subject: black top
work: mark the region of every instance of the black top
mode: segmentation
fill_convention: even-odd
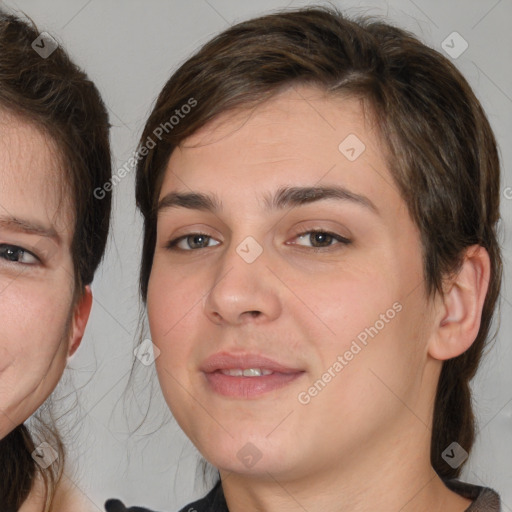
[[[220,480],[211,491],[203,498],[184,507],[180,512],[229,512],[224,497]],[[120,500],[111,499],[106,502],[105,505],[106,512],[152,512],[151,510],[139,507],[134,507],[126,508]]]
[[[462,496],[475,501],[466,509],[466,512],[501,512],[500,499],[497,493],[491,489],[469,484],[455,480],[450,480],[444,482],[448,488]],[[179,512],[229,512],[225,501],[220,480],[215,486],[205,497],[182,508]],[[126,508],[119,500],[108,500],[105,505],[106,512],[153,512],[148,509],[137,507]]]

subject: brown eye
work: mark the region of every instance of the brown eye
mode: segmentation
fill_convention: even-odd
[[[331,244],[333,240],[333,236],[327,233],[321,232],[314,232],[309,235],[312,246],[317,247],[323,247],[331,245]]]
[[[198,235],[191,235],[186,237],[186,241],[188,245],[191,249],[195,249],[207,247],[210,240],[210,237],[206,235],[196,234]]]

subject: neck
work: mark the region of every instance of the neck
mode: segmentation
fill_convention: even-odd
[[[40,471],[36,471],[35,477],[33,483],[32,488],[27,498],[20,507],[19,512],[40,512],[45,509],[46,495],[46,487],[42,478],[39,472]]]
[[[230,512],[242,512],[246,510],[272,512],[318,511],[327,512],[367,512],[371,511],[430,512],[449,510],[456,512],[464,512],[471,502],[448,489],[430,465],[430,430],[423,427],[420,435],[403,436],[388,440],[391,444],[380,442],[378,446],[369,442],[364,450],[356,446],[338,460],[336,466],[326,464],[323,468],[311,467],[301,475],[296,473],[292,476],[275,472],[270,469],[257,475],[232,473],[220,471],[225,498]],[[412,434],[412,430],[402,430]]]

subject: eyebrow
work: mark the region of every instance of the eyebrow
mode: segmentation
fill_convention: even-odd
[[[61,239],[56,230],[52,227],[48,227],[36,222],[26,220],[15,217],[7,216],[0,216],[0,229],[33,235],[37,235],[43,237],[50,238],[58,244],[60,244]]]
[[[368,197],[355,193],[344,187],[336,186],[314,186],[310,187],[280,187],[274,195],[266,195],[263,199],[268,210],[280,210],[286,208],[295,207],[323,200],[334,199],[350,202],[364,207],[377,214],[380,213],[375,205]],[[157,213],[163,210],[171,208],[184,208],[215,212],[222,210],[222,204],[216,196],[212,195],[195,192],[186,193],[170,192],[163,197],[158,203],[157,208]]]

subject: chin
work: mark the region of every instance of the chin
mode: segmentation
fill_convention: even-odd
[[[297,459],[297,449],[276,438],[276,444],[270,443],[265,435],[257,436],[232,438],[226,434],[226,438],[222,440],[208,440],[208,446],[205,450],[200,447],[200,451],[210,464],[223,471],[263,478],[275,477],[290,473],[299,463]]]

